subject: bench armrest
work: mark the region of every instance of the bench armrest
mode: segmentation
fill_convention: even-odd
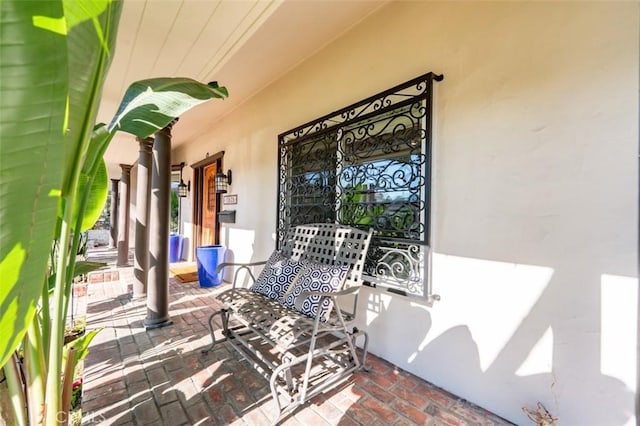
[[[243,263],[227,263],[229,262],[222,263],[218,265],[217,270],[218,273],[222,271],[225,267],[230,267],[234,266],[241,267],[248,267],[246,268],[253,266],[263,265],[267,263],[267,261],[259,261],[261,262]]]
[[[254,283],[255,283],[256,279],[250,267],[254,266],[263,265],[267,263],[267,261],[259,261],[261,262],[243,263],[221,263],[217,268],[217,272],[219,273],[226,267],[237,267],[236,272],[235,270],[234,277],[232,283],[232,289],[235,289],[238,276],[238,274],[241,270],[245,269],[248,273]]]

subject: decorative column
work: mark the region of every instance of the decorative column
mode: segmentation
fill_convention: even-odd
[[[150,214],[149,201],[151,190],[152,150],[154,139],[150,137],[146,139],[136,139],[139,143],[139,154],[137,179],[136,202],[135,249],[133,293],[133,298],[137,299],[145,296],[147,291],[147,275],[149,267],[149,229],[148,227]]]
[[[151,183],[150,214],[149,227],[149,253],[150,251],[147,296],[147,316],[143,323],[147,329],[163,327],[171,324],[168,313],[169,232],[171,160],[171,130],[176,120],[155,134],[153,149],[153,165]]]
[[[110,204],[110,208],[109,223],[110,229],[109,248],[116,248],[118,239],[118,228],[117,224],[118,214],[118,199],[119,179],[111,179]]]
[[[130,207],[130,175],[131,165],[120,164],[122,171],[120,182],[120,189],[118,213],[118,242],[117,247],[118,251],[117,260],[117,266],[129,266],[128,261],[129,253],[129,229]]]

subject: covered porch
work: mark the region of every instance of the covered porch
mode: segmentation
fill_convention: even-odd
[[[102,108],[107,118],[127,82],[155,75],[188,75],[203,81],[215,79],[229,88],[230,99],[208,103],[185,114],[173,128],[158,176],[171,174],[188,189],[177,205],[177,230],[189,240],[182,257],[193,262],[197,245],[222,243],[238,262],[264,261],[275,248],[284,227],[303,216],[290,214],[314,188],[331,196],[314,200],[313,210],[333,219],[347,210],[339,206],[350,186],[378,217],[400,216],[387,207],[405,195],[414,220],[405,230],[420,253],[417,279],[394,286],[374,285],[361,288],[359,326],[371,334],[372,373],[358,373],[334,393],[299,410],[287,421],[306,425],[321,417],[326,423],[389,423],[477,424],[477,409],[423,381],[427,380],[520,425],[529,421],[522,409],[542,403],[564,424],[634,424],[637,370],[638,91],[640,15],[637,3],[344,1],[220,2],[175,2],[126,2],[115,61],[106,84]],[[114,185],[112,206],[120,205],[115,243],[121,248],[120,267],[140,271],[123,281],[90,288],[89,326],[107,325],[88,360],[86,401],[90,411],[112,422],[154,423],[178,412],[175,423],[261,423],[269,413],[268,398],[249,370],[224,351],[201,358],[197,351],[206,344],[205,318],[218,290],[204,290],[168,279],[167,246],[169,218],[161,207],[169,199],[170,182],[152,185],[149,143],[124,136],[115,140],[105,156]],[[341,129],[316,135],[343,119],[336,112],[430,72],[443,76],[417,110],[420,140],[390,130],[378,137],[363,131],[350,139],[341,137],[354,129],[367,129],[367,123],[341,122]],[[378,176],[380,160],[404,162],[385,177],[409,165],[418,171],[393,195]],[[153,289],[151,323],[171,326],[144,331],[146,289]],[[233,170],[227,194],[217,194],[210,178]],[[370,167],[373,177],[340,185],[348,171]],[[221,222],[219,212],[233,210],[233,221]],[[98,408],[112,392],[120,401]],[[152,208],[151,192],[164,198]],[[392,132],[401,142],[384,145]],[[348,157],[369,150],[367,159]],[[400,155],[386,155],[404,143]],[[288,178],[305,175],[301,185]],[[488,424],[501,421],[485,413]],[[125,260],[129,250],[136,252],[134,260]],[[127,301],[131,284],[135,303]],[[164,217],[150,220],[149,210]]]
[[[170,278],[170,308],[174,325],[146,331],[143,324],[147,309],[143,302],[133,300],[133,268],[115,266],[116,250],[97,249],[89,253],[89,259],[110,261],[109,271],[118,271],[118,279],[112,279],[112,273],[100,282],[89,283],[87,294],[87,329],[104,328],[93,341],[89,355],[85,360],[82,407],[84,424],[127,425],[269,425],[274,413],[268,383],[229,347],[223,344],[208,355],[200,351],[211,343],[206,321],[211,312],[220,306],[215,295],[229,287],[225,285],[211,289],[201,288],[197,282],[181,282],[174,277]],[[370,372],[359,372],[297,410],[283,420],[283,425],[487,425],[507,425],[511,423],[410,373],[374,355],[369,357]]]

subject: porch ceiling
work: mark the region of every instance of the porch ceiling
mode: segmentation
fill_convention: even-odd
[[[115,55],[105,84],[98,122],[108,122],[115,112],[122,95],[130,83],[140,79],[163,76],[185,76],[204,82],[215,80],[228,87],[230,95],[228,100],[206,103],[185,114],[173,131],[173,147],[186,143],[203,132],[207,126],[229,112],[344,32],[388,0],[348,1],[308,0],[223,0],[213,1],[191,0],[147,0],[124,2]],[[119,163],[132,164],[137,160],[138,147],[133,136],[119,132],[105,154],[110,176],[116,178],[120,175]]]

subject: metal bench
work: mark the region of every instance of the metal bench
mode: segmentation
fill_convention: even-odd
[[[209,319],[212,343],[205,353],[224,341],[229,343],[260,372],[268,379],[277,414],[274,423],[297,407],[358,369],[365,367],[368,341],[367,333],[350,325],[356,317],[357,295],[362,282],[362,272],[372,232],[336,224],[308,224],[291,228],[279,252],[274,252],[269,261],[246,264],[229,263],[221,264],[218,268],[236,267],[232,288],[221,293],[218,297],[225,307],[213,313]],[[238,273],[243,270],[247,271],[254,284],[251,288],[236,288]],[[222,338],[215,338],[214,320],[218,315],[221,319]],[[257,281],[253,274],[251,268],[258,265],[266,265]],[[362,354],[359,359],[356,349],[356,340],[362,336]],[[321,291],[308,290],[310,282],[319,287]],[[271,288],[262,284],[272,276]],[[293,275],[288,280],[284,270]]]

